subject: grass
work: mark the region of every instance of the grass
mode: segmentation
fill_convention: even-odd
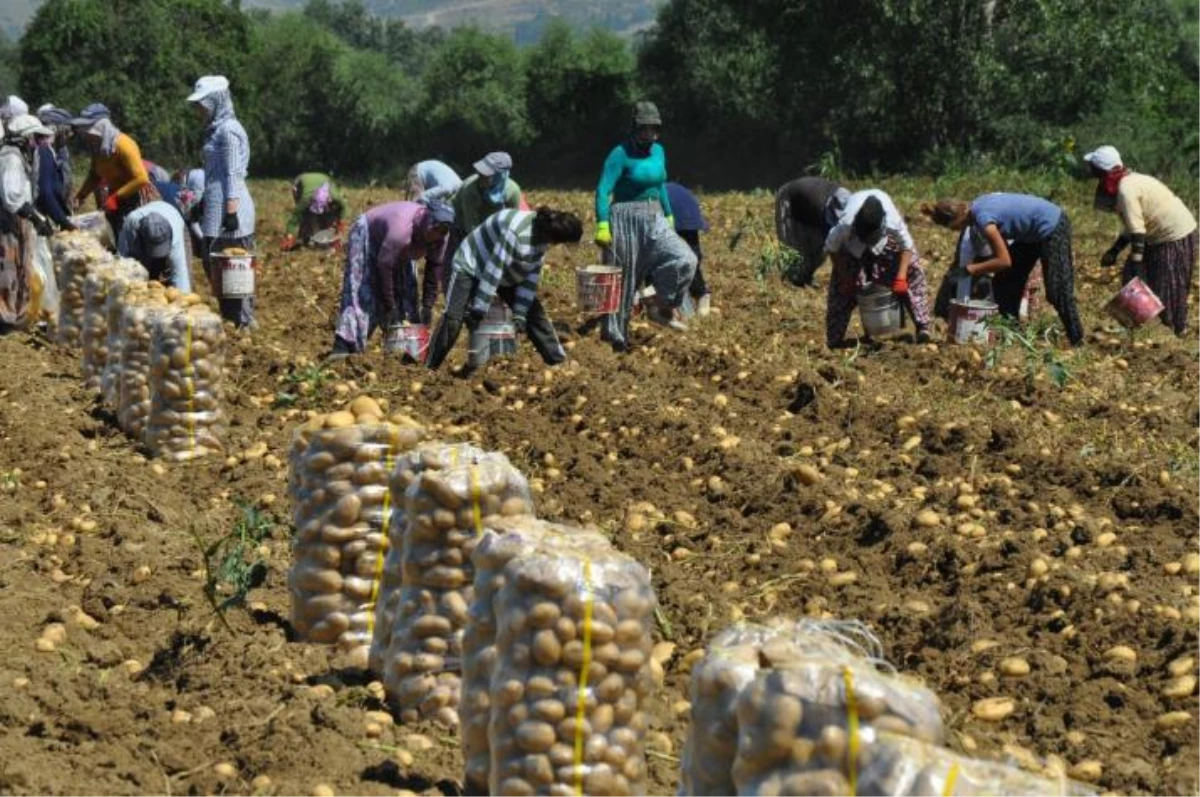
[[[203,558],[204,564],[204,593],[214,613],[231,633],[225,614],[229,608],[244,606],[250,590],[261,585],[265,580],[268,569],[265,559],[260,552],[260,546],[271,537],[276,524],[275,520],[257,508],[242,501],[237,501],[240,515],[229,533],[207,544],[193,528],[193,539]]]

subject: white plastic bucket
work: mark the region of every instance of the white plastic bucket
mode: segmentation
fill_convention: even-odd
[[[621,269],[613,266],[593,265],[576,269],[577,289],[577,301],[582,311],[591,314],[610,314],[616,312],[620,305],[623,283],[623,275]]]
[[[477,366],[483,364],[494,358],[513,357],[517,348],[515,327],[512,322],[511,312],[505,303],[497,298],[492,304],[487,314],[476,329],[472,331],[469,346],[471,362]]]
[[[987,319],[995,316],[998,311],[998,305],[994,302],[986,300],[953,300],[950,304],[948,319],[948,339],[953,342],[963,344],[976,342],[987,344],[993,342],[994,333],[987,324]]]
[[[898,333],[901,328],[902,313],[898,298],[889,290],[869,290],[859,293],[858,302],[861,322],[865,332],[872,337],[881,337]]]
[[[255,258],[252,253],[234,254],[219,252],[211,256],[213,267],[219,276],[222,298],[228,299],[252,297],[255,291]]]
[[[428,325],[418,324],[399,324],[387,329],[384,341],[384,352],[391,354],[399,354],[409,357],[418,362],[424,362],[430,342],[430,331]]]

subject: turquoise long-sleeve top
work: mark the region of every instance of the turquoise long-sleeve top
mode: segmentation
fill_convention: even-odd
[[[609,222],[611,203],[657,199],[665,216],[671,216],[672,212],[668,195],[665,186],[667,179],[665,151],[659,143],[652,144],[649,153],[644,155],[638,152],[631,141],[626,141],[612,150],[605,161],[596,193],[596,216],[598,222]]]

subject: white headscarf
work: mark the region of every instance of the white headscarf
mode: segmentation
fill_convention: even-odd
[[[19,116],[25,115],[29,113],[28,105],[19,97],[15,95],[9,95],[0,107],[0,122],[6,123]]]
[[[120,132],[107,117],[98,120],[86,131],[90,135],[99,136],[101,140],[100,145],[100,152],[106,156],[110,156],[115,152],[116,146],[116,140]]]

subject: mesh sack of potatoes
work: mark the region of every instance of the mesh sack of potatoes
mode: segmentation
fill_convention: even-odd
[[[771,669],[760,670],[737,697],[738,749],[732,774],[738,794],[768,794],[780,778],[827,769],[831,762],[849,772],[854,752],[871,745],[883,734],[905,736],[936,745],[945,736],[937,695],[909,678],[880,670],[881,661],[865,659],[843,648],[804,651],[807,640],[800,639],[795,659],[775,663]]]
[[[122,316],[126,307],[144,302],[156,302],[165,299],[165,287],[156,282],[117,279],[110,283],[105,300],[105,312],[107,335],[105,349],[107,354],[100,378],[100,389],[103,403],[115,409],[119,400],[120,379],[123,366],[122,360],[123,340]]]
[[[368,667],[377,674],[382,674],[384,654],[391,642],[402,583],[402,562],[403,540],[409,519],[404,504],[407,490],[425,470],[440,470],[475,461],[486,452],[470,443],[447,444],[428,442],[398,457],[389,477],[389,486],[393,510],[388,523],[388,552],[384,562],[376,603]]]
[[[126,304],[120,316],[121,344],[119,359],[121,364],[117,389],[117,417],[120,428],[137,441],[143,439],[146,421],[151,407],[151,362],[153,322],[167,313],[201,304],[203,299],[197,294],[182,295],[175,288],[162,288],[158,282],[146,283],[152,287],[136,302]]]
[[[289,574],[292,625],[301,640],[332,645],[347,656],[348,666],[366,668],[377,586],[388,547],[386,530],[392,509],[388,478],[397,457],[419,445],[425,431],[409,418],[395,414],[388,420],[379,404],[368,397],[359,397],[345,410],[310,418],[294,435],[290,457],[290,488],[294,519],[293,564]]]
[[[96,390],[100,388],[102,375],[107,364],[108,346],[108,324],[107,301],[109,290],[116,284],[121,291],[131,281],[137,280],[146,281],[148,274],[145,269],[134,260],[119,259],[109,263],[100,265],[89,271],[84,280],[84,301],[81,337],[82,353],[82,372],[85,385]]]
[[[94,268],[114,262],[112,255],[99,244],[93,236],[80,232],[56,234],[52,242],[52,254],[60,295],[59,312],[56,339],[59,344],[78,348],[82,343],[85,300],[85,279]]]
[[[733,769],[738,747],[737,698],[761,671],[813,656],[840,659],[850,656],[879,659],[881,655],[879,643],[863,624],[854,621],[795,620],[776,618],[763,623],[740,622],[722,631],[710,643],[703,657],[694,666],[690,676],[691,722],[682,753],[679,795],[726,795],[735,793]]]
[[[795,761],[775,768],[752,783],[750,789],[737,793],[777,797],[781,795],[885,795],[889,797],[926,797],[930,795],[981,797],[992,795],[1024,795],[1078,797],[1096,793],[1085,785],[1065,778],[1032,773],[1009,764],[968,758],[933,744],[897,734],[880,733],[869,741],[865,739],[852,748],[842,739],[820,742],[794,756]]]
[[[497,655],[491,685],[489,793],[500,795],[624,795],[645,793],[646,765],[644,747],[648,705],[657,680],[651,655],[655,600],[648,571],[635,560],[612,550],[598,556],[555,550],[518,557],[507,565],[505,583],[495,598]]]
[[[154,316],[151,327],[150,408],[143,431],[143,441],[150,455],[181,462],[224,452],[225,415],[221,405],[224,362],[224,332],[220,317],[201,304]]]
[[[530,517],[513,517],[492,524],[476,546],[471,559],[474,571],[473,596],[462,641],[463,669],[460,714],[462,740],[467,789],[473,793],[485,793],[488,787],[491,754],[488,733],[492,705],[491,680],[497,657],[495,599],[506,582],[506,567],[511,561],[540,551],[567,550],[601,559],[612,551],[610,542],[599,531],[555,524]]]
[[[400,558],[402,583],[393,622],[391,639],[382,660],[382,680],[389,696],[399,708],[402,722],[430,717],[449,727],[457,727],[461,679],[462,639],[472,598],[474,574],[470,558],[485,529],[501,518],[531,515],[534,510],[528,483],[503,454],[488,451],[469,464],[422,472],[405,492],[406,526]]]

